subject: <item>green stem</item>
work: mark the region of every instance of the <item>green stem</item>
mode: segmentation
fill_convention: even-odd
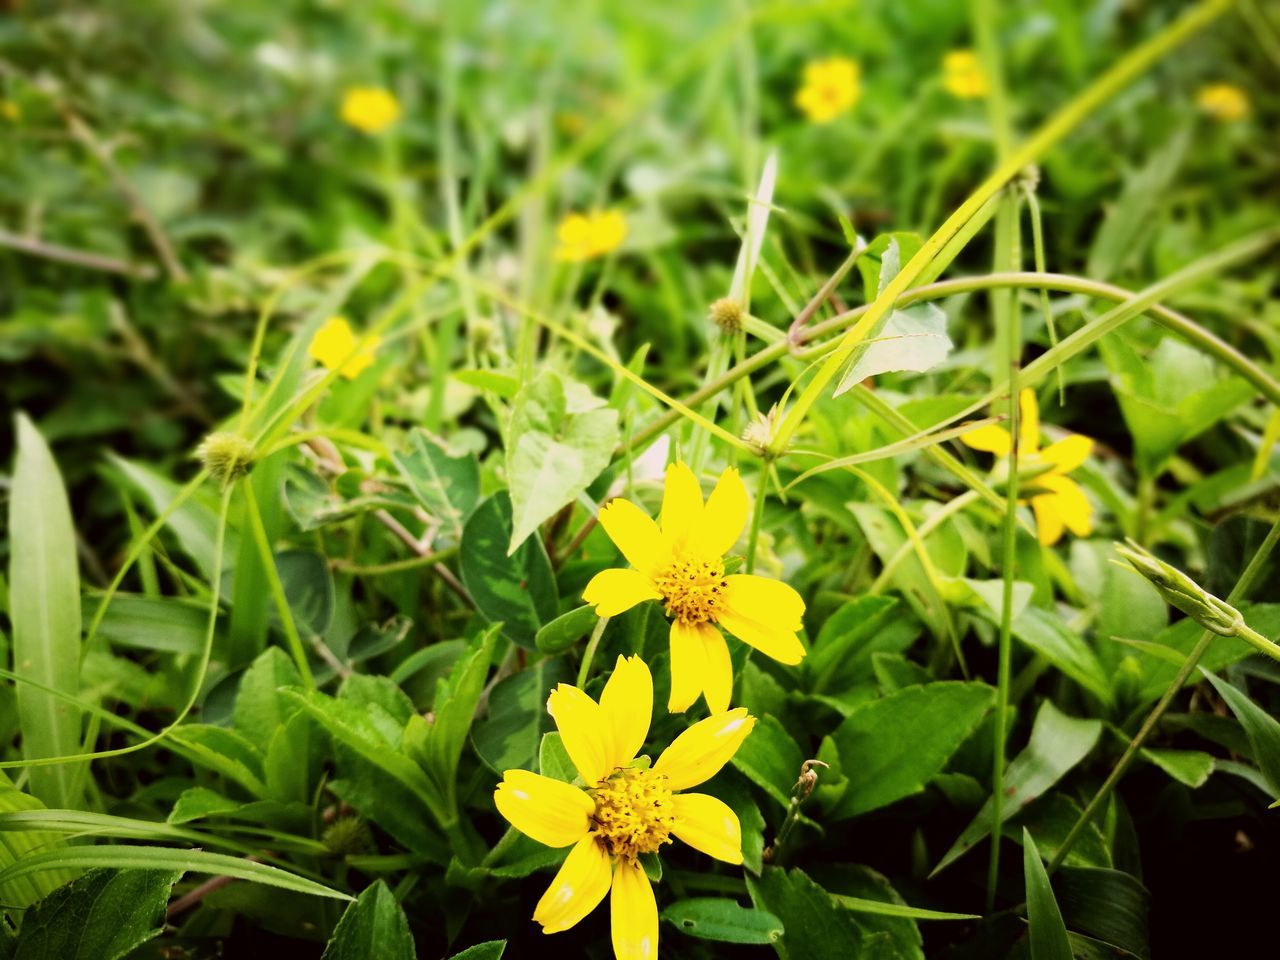
[[[241,483],[250,530],[256,544],[262,565],[267,577],[267,585],[276,607],[292,655],[304,686],[309,689],[315,689],[315,682],[307,660],[305,649],[295,623],[275,561],[275,557],[268,539],[252,485],[247,477]]]
[[[1280,661],[1280,645],[1276,644],[1252,628],[1242,621],[1236,623],[1236,636],[1253,646],[1256,650],[1275,660]]]
[[[1129,743],[1121,757],[1080,815],[1047,866],[1048,872],[1052,873],[1062,864],[1071,849],[1114,789],[1177,694],[1184,686],[1200,659],[1207,650],[1216,634],[1205,630],[1152,711]],[[1246,596],[1267,562],[1280,536],[1280,515],[1276,520],[1226,600],[1229,605],[1235,605]]]
[[[1205,0],[1147,42],[1127,54],[1101,77],[1049,119],[1042,127],[998,164],[994,172],[946,220],[879,295],[859,322],[845,333],[837,347],[807,385],[780,424],[773,443],[774,452],[785,450],[797,429],[856,348],[942,250],[947,243],[1012,177],[1044,154],[1147,68],[1229,9],[1233,0]]]
[[[592,663],[603,634],[610,618],[602,617],[597,622],[588,643],[576,680],[576,686],[580,689],[584,689],[589,676]]]
[[[761,524],[765,500],[767,499],[770,461],[764,460],[761,464],[759,479],[749,529],[745,568],[747,574],[754,573],[759,531]]]

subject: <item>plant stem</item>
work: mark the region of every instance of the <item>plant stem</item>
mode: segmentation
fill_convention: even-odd
[[[1207,650],[1216,634],[1205,630],[1156,705],[1132,739],[1106,779],[1082,812],[1047,866],[1048,873],[1052,873],[1062,864],[1070,850],[1099,810],[1126,771],[1176,695],[1183,687],[1200,659]],[[1280,515],[1276,520],[1234,587],[1226,601],[1230,605],[1236,605],[1248,592],[1266,564],[1280,536]]]
[[[592,663],[604,631],[608,624],[610,618],[602,617],[597,621],[585,651],[576,680],[576,685],[579,689],[583,689],[589,677]]]
[[[745,573],[750,574],[754,573],[759,531],[761,524],[764,506],[768,491],[768,485],[770,469],[770,461],[766,459],[761,462],[761,466],[755,500],[750,523],[745,564]]]

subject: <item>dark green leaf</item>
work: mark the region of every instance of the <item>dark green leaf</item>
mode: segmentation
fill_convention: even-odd
[[[1248,737],[1257,764],[1269,786],[1272,798],[1280,798],[1280,722],[1278,722],[1237,688],[1202,668],[1201,673],[1209,680],[1240,722]]]
[[[1043,863],[1029,833],[1024,830],[1023,840],[1024,856],[1024,871],[1029,929],[1030,949],[1032,960],[1072,960],[1072,954],[1067,932]]]
[[[455,538],[461,535],[464,524],[477,504],[480,493],[480,478],[479,465],[474,454],[452,452],[433,436],[421,429],[416,429],[409,434],[407,451],[393,454],[394,462],[412,492],[430,515],[443,523]]]
[[[800,767],[805,758],[800,748],[778,720],[770,714],[759,718],[755,726],[731,760],[734,766],[784,807],[788,805],[793,787],[801,773]]]
[[[487,715],[473,728],[472,742],[481,759],[498,773],[514,768],[534,769],[543,736],[555,726],[546,708],[547,697],[556,683],[572,681],[572,674],[566,660],[557,657],[543,660],[502,680],[490,692]]]
[[[379,880],[362,892],[356,901],[348,905],[325,949],[322,960],[416,960],[416,951],[404,911],[384,882]]]
[[[778,939],[783,933],[782,923],[775,916],[762,910],[745,908],[733,899],[705,897],[678,900],[662,912],[661,918],[688,935],[702,939],[741,944],[768,944]]]

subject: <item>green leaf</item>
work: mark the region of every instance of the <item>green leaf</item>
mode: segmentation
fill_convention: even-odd
[[[347,900],[349,896],[318,883],[266,864],[202,850],[120,844],[94,846],[78,846],[32,854],[0,871],[0,885],[16,878],[49,870],[80,869],[99,867],[148,870],[171,870],[225,876],[312,895]]]
[[[801,773],[801,766],[805,758],[800,748],[775,716],[766,714],[759,719],[732,759],[732,765],[785,808],[789,803],[792,790]]]
[[[782,960],[844,960],[873,956],[868,950],[868,936],[851,913],[841,908],[829,894],[798,868],[786,870],[780,867],[766,867],[760,877],[746,876],[747,887],[756,908],[776,917],[784,929],[783,936],[773,941],[774,949]]]
[[[169,824],[178,825],[216,815],[232,813],[245,805],[240,801],[232,799],[205,787],[191,787],[184,791],[176,800],[167,818]]]
[[[525,647],[532,648],[539,628],[555,619],[559,600],[554,574],[540,538],[528,538],[511,556],[506,555],[512,529],[511,502],[506,493],[498,493],[480,504],[468,520],[462,535],[460,562],[462,579],[478,610],[491,623],[502,623],[504,635]]]
[[[537,527],[565,506],[573,502],[608,465],[619,438],[617,411],[592,398],[587,402],[570,390],[575,385],[547,369],[521,389],[515,398],[506,447],[506,465],[513,512],[513,527],[507,552],[513,554]]]
[[[746,908],[731,898],[704,897],[679,900],[667,907],[661,914],[662,918],[687,935],[702,939],[741,944],[767,944],[776,941],[784,932],[779,919],[766,911]]]
[[[253,743],[233,730],[204,724],[185,724],[171,732],[170,736],[192,760],[239,784],[259,799],[267,795],[264,779],[263,756]]]
[[[181,654],[195,654],[203,649],[209,616],[208,605],[193,600],[116,593],[98,627],[97,638],[108,640],[116,648],[142,649]],[[84,611],[86,625],[91,616],[90,611]]]
[[[947,921],[979,919],[979,915],[944,912],[914,907],[903,904],[872,900],[856,897],[833,894],[833,899],[842,906],[854,912],[921,920],[930,920]]]
[[[480,468],[474,453],[453,453],[439,440],[425,430],[415,429],[408,436],[408,450],[392,454],[396,467],[418,501],[432,517],[440,521],[455,539],[461,536],[464,524],[476,506],[480,493]]]
[[[1168,686],[1203,632],[1203,627],[1189,618],[1184,618],[1157,634],[1153,642],[1169,655],[1168,659],[1145,653],[1138,659],[1142,674],[1141,695],[1145,703],[1157,700]],[[1216,672],[1248,656],[1254,649],[1238,638],[1214,637],[1199,664],[1205,671]],[[1243,603],[1238,605],[1238,609],[1248,624],[1264,636],[1274,641],[1280,639],[1280,604]],[[1192,684],[1198,682],[1194,672],[1185,682]]]
[[[1142,757],[1157,766],[1175,780],[1193,789],[1200,787],[1208,780],[1215,767],[1215,757],[1202,751],[1194,750],[1164,749],[1142,748],[1141,753]]]
[[[1061,779],[1063,775],[1082,761],[1095,746],[1102,731],[1102,722],[1097,720],[1073,718],[1058,711],[1051,701],[1045,700],[1038,711],[1027,747],[1017,755],[1007,768],[1005,779],[1005,799],[1002,806],[1003,820],[1007,822]],[[993,798],[988,797],[986,803],[935,867],[931,875],[935,875],[974,846],[992,831]]]
[[[993,701],[994,691],[985,684],[944,681],[906,689],[855,708],[832,735],[844,770],[850,774],[849,786],[828,814],[834,819],[845,819],[882,807],[922,790],[978,725]]]
[[[1018,640],[1049,661],[1063,673],[1108,705],[1112,703],[1113,695],[1110,679],[1094,651],[1082,637],[1068,628],[1055,613],[1036,606],[1029,606],[1012,621],[1012,633]],[[996,618],[987,616],[994,623]]]
[[[535,635],[535,647],[543,653],[554,655],[565,651],[581,638],[590,633],[599,621],[593,605],[584,605],[559,616],[540,628]]]
[[[1239,689],[1201,668],[1201,672],[1209,680],[1240,722],[1249,740],[1257,764],[1267,782],[1273,799],[1280,798],[1280,723],[1259,707]]]
[[[269,647],[245,670],[241,677],[233,712],[236,731],[255,745],[261,751],[266,751],[274,734],[298,708],[279,692],[281,688],[301,684],[298,671],[291,659],[278,647]]]
[[[32,828],[4,832],[0,839],[0,872],[36,852],[61,848],[66,842],[55,833]],[[18,878],[0,885],[0,903],[22,908],[30,905],[74,877],[71,871],[52,871],[45,874]],[[36,798],[18,790],[4,774],[0,771],[0,818],[34,811],[45,812],[45,806]]]
[[[322,960],[367,960],[372,957],[381,960],[416,960],[416,951],[404,911],[384,881],[378,880],[362,892],[358,898],[345,909],[323,954]]]
[[[1042,861],[1029,832],[1023,830],[1024,866],[1031,960],[1072,960],[1072,953],[1065,925]]]
[[[572,674],[566,659],[557,657],[541,661],[500,681],[490,692],[487,715],[475,725],[472,734],[473,746],[482,760],[498,773],[514,768],[533,770],[544,735],[553,729],[554,724],[546,708],[547,697],[556,683],[572,681]]]
[[[452,956],[449,960],[500,960],[505,950],[507,940],[495,940],[474,945]]]
[[[898,605],[896,597],[864,596],[844,604],[825,620],[802,667],[810,692],[819,693],[829,689],[842,690],[872,676],[871,655],[876,652],[901,652],[915,639],[909,631],[894,629],[895,623],[888,619]]]
[[[1128,873],[1109,869],[1063,867],[1055,875],[1057,886],[1057,901],[1071,930],[1082,933],[1109,945],[1124,955],[1147,959],[1150,955],[1147,937],[1151,897],[1141,883]]]
[[[322,635],[331,623],[335,608],[335,598],[332,572],[324,556],[312,550],[286,550],[275,555],[275,561],[289,609],[297,627],[305,639],[308,632],[313,635]],[[271,623],[279,625],[278,615],[273,605],[270,613]]]
[[[12,627],[14,672],[74,698],[79,694],[79,667],[81,652],[80,586],[74,529],[68,499],[58,467],[38,430],[24,414],[16,417],[17,450],[9,506],[9,611]],[[80,711],[63,699],[21,683],[16,690],[24,760],[80,753]],[[76,807],[81,802],[83,764],[62,764],[30,768],[30,792],[50,807]]]
[[[556,730],[544,734],[540,743],[538,773],[565,782],[571,783],[577,778],[578,774],[564,746],[560,735]]]
[[[182,874],[177,870],[132,870],[94,869],[54,892],[26,911],[14,948],[14,960],[53,958],[60,960],[117,960],[160,933],[165,923],[165,910],[171,889]]]

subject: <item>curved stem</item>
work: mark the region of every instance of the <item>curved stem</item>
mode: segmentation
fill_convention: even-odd
[[[754,573],[759,531],[762,519],[764,504],[768,491],[768,483],[770,471],[770,461],[766,460],[762,463],[749,530],[745,569],[746,574]]]

